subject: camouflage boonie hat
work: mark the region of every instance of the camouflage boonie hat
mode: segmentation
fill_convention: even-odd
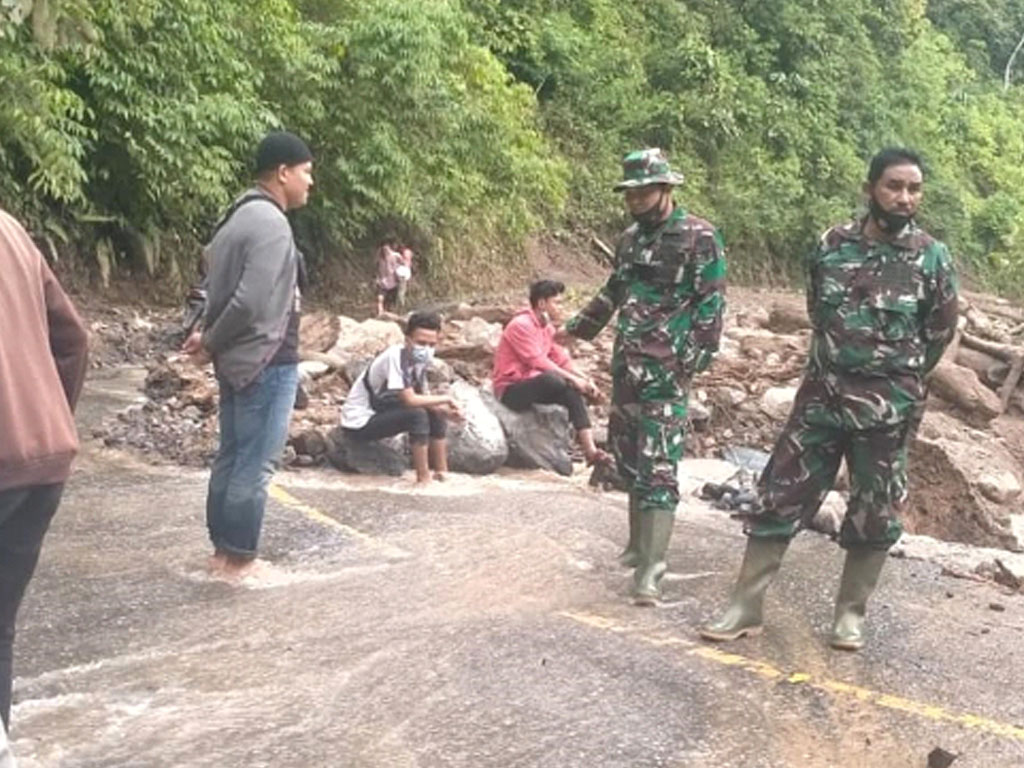
[[[684,178],[683,174],[672,171],[661,149],[657,148],[650,148],[632,152],[626,155],[623,160],[623,180],[614,186],[614,191],[622,191],[627,189],[659,184],[678,185],[683,183]]]

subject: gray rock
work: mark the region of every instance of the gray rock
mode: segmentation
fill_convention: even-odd
[[[547,469],[569,477],[572,473],[571,447],[572,441],[567,409],[558,405],[536,405],[524,412],[517,413],[504,406],[495,399],[488,383],[480,392],[483,401],[500,422],[508,444],[508,464],[515,467]]]
[[[774,419],[781,421],[787,417],[793,405],[797,391],[797,387],[772,387],[765,391],[760,402],[760,407],[763,412]]]
[[[464,381],[455,381],[451,388],[451,394],[459,403],[466,418],[463,424],[449,424],[448,439],[448,461],[450,470],[480,475],[492,473],[505,463],[509,455],[509,448],[501,423],[484,401],[479,391]]]
[[[407,435],[403,435],[374,441],[353,440],[340,426],[333,429],[327,438],[327,457],[331,464],[339,469],[364,474],[377,474],[399,476],[409,467]]]
[[[845,517],[847,503],[843,496],[836,491],[830,491],[826,496],[821,506],[809,525],[812,530],[831,536],[838,536]]]
[[[339,327],[337,341],[328,353],[345,364],[354,359],[371,358],[389,346],[403,341],[404,335],[400,325],[394,322],[373,318],[360,322],[345,316],[338,316]]]
[[[456,378],[455,373],[451,365],[442,359],[435,357],[426,371],[428,383],[430,386],[432,393],[437,393],[447,390],[447,385],[451,384]]]

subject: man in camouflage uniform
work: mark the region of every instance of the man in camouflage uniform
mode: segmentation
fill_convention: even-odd
[[[616,246],[614,271],[603,288],[566,327],[570,335],[592,340],[618,311],[617,333],[612,356],[613,394],[609,430],[610,445],[629,494],[629,542],[619,561],[634,569],[634,595],[636,604],[651,605],[660,597],[659,582],[666,569],[665,558],[679,496],[676,468],[682,455],[689,386],[694,374],[707,368],[719,344],[724,306],[725,262],[723,239],[712,225],[673,203],[671,188],[683,182],[683,175],[673,172],[659,148],[632,152],[623,159],[624,179],[614,189],[625,192],[626,205],[636,222],[622,234]]]
[[[907,496],[907,446],[924,412],[927,374],[934,368],[954,334],[957,320],[957,292],[954,268],[947,247],[918,227],[913,218],[922,197],[922,164],[917,155],[905,149],[888,149],[873,158],[865,187],[871,209],[864,219],[828,229],[806,263],[808,312],[814,328],[807,367],[788,421],[759,482],[761,509],[747,524],[748,546],[730,605],[722,619],[700,631],[707,640],[730,640],[762,630],[762,598],[794,534],[812,519],[834,482],[843,457],[850,471],[851,492],[846,516],[838,538],[847,555],[836,605],[831,646],[852,651],[863,646],[866,603],[875,586],[889,549],[902,532],[898,513]]]

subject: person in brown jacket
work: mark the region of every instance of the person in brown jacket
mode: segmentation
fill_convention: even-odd
[[[5,730],[9,724],[12,676],[12,653],[17,611],[38,559],[44,535],[57,508],[79,444],[72,413],[84,381],[87,363],[87,333],[73,306],[23,227],[6,212],[0,209],[0,714]]]

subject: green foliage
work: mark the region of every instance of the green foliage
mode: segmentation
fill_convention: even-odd
[[[920,148],[929,162],[925,224],[951,244],[963,268],[982,282],[1024,292],[1024,85],[1002,90],[1003,69],[1024,28],[1024,0],[645,0],[421,0],[16,0],[30,15],[0,22],[0,203],[25,217],[43,238],[113,268],[127,260],[172,272],[247,178],[252,148],[266,130],[283,126],[308,138],[317,157],[313,203],[296,220],[314,262],[365,256],[366,246],[387,232],[409,239],[425,254],[432,278],[452,283],[486,280],[493,263],[514,265],[525,235],[547,229],[595,230],[607,235],[623,224],[620,199],[611,191],[624,152],[642,146],[662,146],[688,178],[679,195],[688,208],[719,223],[730,245],[734,276],[786,279],[824,226],[857,210],[866,161],[880,147],[898,142]]]

